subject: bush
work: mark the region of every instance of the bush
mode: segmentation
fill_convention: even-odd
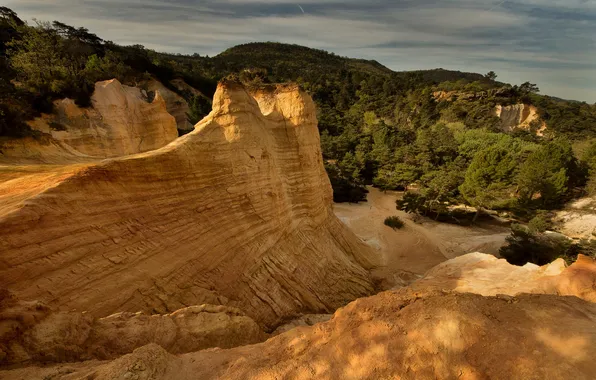
[[[385,219],[384,222],[385,225],[390,227],[395,230],[400,229],[404,227],[404,222],[397,216],[390,216]]]
[[[549,218],[548,215],[542,212],[539,212],[539,214],[529,221],[528,227],[531,232],[537,232],[541,233],[544,232],[550,228],[551,228],[551,223]]]
[[[506,239],[508,244],[500,249],[500,255],[511,264],[521,266],[530,263],[536,264],[542,266],[550,263],[558,258],[562,258],[569,262],[573,262],[579,252],[579,246],[563,236],[555,235],[550,236],[546,234],[539,233],[521,225],[515,224],[512,227],[512,234]]]

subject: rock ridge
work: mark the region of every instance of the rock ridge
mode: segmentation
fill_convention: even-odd
[[[105,316],[117,312],[167,313],[190,305],[209,304],[237,307],[266,329],[272,329],[281,321],[303,313],[328,313],[356,298],[372,294],[373,286],[367,269],[375,265],[376,256],[333,215],[331,186],[323,165],[314,104],[310,97],[295,86],[270,86],[251,93],[239,84],[226,82],[219,85],[214,98],[212,112],[188,134],[157,150],[78,166],[52,187],[16,198],[15,205],[0,217],[0,286],[10,289],[23,299],[37,299],[57,308],[88,311],[95,316]]]

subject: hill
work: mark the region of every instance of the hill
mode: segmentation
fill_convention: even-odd
[[[374,61],[346,58],[320,50],[280,43],[252,43],[233,47],[214,57],[157,53],[140,45],[120,46],[104,40],[81,27],[77,28],[58,22],[27,26],[13,12],[4,8],[0,15],[0,64],[10,69],[3,70],[0,80],[0,135],[9,138],[38,134],[28,128],[27,123],[42,112],[51,113],[56,99],[71,98],[80,107],[88,106],[97,81],[117,79],[125,85],[136,86],[154,78],[188,103],[188,123],[195,124],[211,110],[210,102],[218,80],[232,76],[250,86],[275,82],[296,82],[311,95],[316,105],[323,153],[334,190],[334,201],[360,201],[366,198],[365,185],[371,184],[384,189],[404,189],[414,183],[420,190],[415,209],[432,215],[446,213],[442,205],[461,202],[482,208],[498,208],[519,212],[556,207],[582,190],[590,170],[592,153],[581,162],[570,149],[583,142],[582,151],[591,152],[590,142],[596,135],[596,106],[539,95],[539,86],[529,83],[510,85],[496,81],[496,74],[485,75],[440,69],[397,73]],[[509,163],[502,174],[478,181],[470,169],[494,156],[506,156]],[[492,185],[495,190],[488,197],[478,198],[473,191]],[[541,182],[531,178],[531,173],[540,173]],[[183,110],[176,119],[185,119]],[[556,160],[540,160],[540,155]]]

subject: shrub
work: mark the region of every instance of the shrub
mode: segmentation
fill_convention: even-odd
[[[557,235],[550,235],[539,233],[521,225],[515,224],[512,227],[512,234],[506,239],[508,244],[500,249],[500,255],[511,264],[521,266],[527,263],[533,263],[542,266],[550,263],[558,258],[563,258],[568,262],[573,261],[577,256],[579,247],[570,240],[563,236]]]
[[[384,222],[385,225],[390,227],[395,230],[400,229],[404,227],[404,222],[397,216],[390,216],[385,219]]]
[[[549,218],[547,214],[539,211],[538,215],[529,221],[528,227],[531,232],[537,232],[541,233],[544,232],[550,228],[551,228],[551,223]]]

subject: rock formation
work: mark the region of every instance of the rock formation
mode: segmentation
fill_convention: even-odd
[[[564,210],[557,212],[554,220],[559,230],[566,236],[573,239],[580,239],[591,240],[596,237],[596,200],[592,197],[585,197],[572,202]]]
[[[191,352],[213,347],[227,348],[256,343],[264,340],[266,336],[255,322],[237,309],[224,306],[204,305],[185,308],[168,315],[149,315],[141,313],[118,313],[105,318],[95,318],[88,313],[66,312],[52,312],[44,303],[19,301],[6,292],[2,292],[0,302],[0,365],[9,365],[33,363],[79,361],[93,359],[113,359],[132,352],[137,348],[154,343],[174,354]]]
[[[288,86],[255,90],[252,94],[239,85],[227,83],[219,86],[214,99],[212,113],[195,127],[194,131],[155,151],[97,162],[50,168],[19,178],[19,186],[0,185],[0,203],[6,202],[0,213],[0,287],[11,289],[21,299],[44,301],[54,308],[91,312],[92,316],[102,317],[118,312],[168,313],[188,306],[204,304],[225,305],[239,308],[264,328],[273,329],[278,323],[300,313],[328,313],[356,298],[371,294],[373,287],[367,269],[375,264],[376,257],[333,215],[331,187],[323,166],[314,105],[310,97],[296,87]],[[113,82],[105,82],[109,94],[122,95]]]
[[[141,86],[148,92],[159,95],[165,102],[168,113],[175,117],[177,126],[177,129],[184,131],[189,131],[194,129],[194,125],[191,124],[188,118],[189,106],[185,99],[173,91],[169,89],[157,80],[151,79]],[[176,81],[178,87],[183,85]]]
[[[522,129],[529,130],[535,122],[540,123],[540,127],[536,132],[536,134],[541,137],[546,129],[546,124],[540,121],[537,108],[535,106],[523,104],[516,104],[507,106],[497,105],[495,111],[496,116],[501,119],[501,129],[506,132],[510,132],[516,129]]]
[[[50,115],[45,114],[29,123],[32,129],[49,134],[57,141],[69,147],[73,153],[103,158],[121,156],[153,150],[163,147],[178,137],[175,118],[167,112],[166,103],[158,90],[150,103],[139,88],[126,86],[114,79],[96,83],[94,93],[91,99],[92,108],[80,108],[70,99],[59,100],[54,103],[55,113]]]
[[[596,345],[596,305],[577,298],[548,295],[523,295],[507,299],[468,294],[440,292],[413,292],[408,289],[401,289],[358,300],[337,311],[330,321],[310,327],[301,327],[275,337],[263,343],[230,349],[211,349],[175,356],[156,344],[147,345],[113,361],[100,362],[94,361],[49,367],[35,367],[0,371],[0,377],[12,378],[111,379],[297,379],[502,379],[593,379],[596,372],[596,363],[593,359],[593,349]]]
[[[438,265],[427,273],[424,278],[411,285],[413,289],[453,290],[459,292],[465,292],[474,293],[486,296],[506,295],[513,296],[523,293],[549,294],[579,297],[592,302],[596,302],[596,261],[581,254],[573,265],[567,267],[563,259],[558,259],[552,263],[542,267],[529,263],[522,267],[511,265],[506,260],[480,253],[473,253],[455,258]]]

